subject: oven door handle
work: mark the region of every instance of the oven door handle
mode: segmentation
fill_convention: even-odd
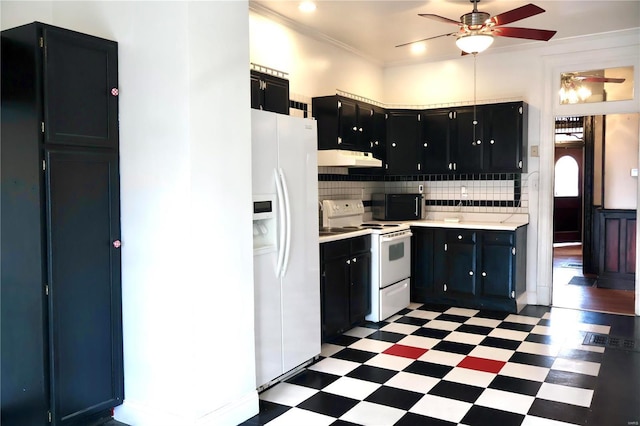
[[[385,236],[383,235],[380,240],[382,242],[390,242],[410,237],[413,235],[411,231],[406,231],[408,232],[404,232],[401,234],[393,236]]]

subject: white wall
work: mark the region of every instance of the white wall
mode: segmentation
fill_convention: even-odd
[[[257,64],[288,73],[290,82],[290,93],[301,94],[310,97],[336,94],[337,89],[375,100],[381,101],[383,84],[382,77],[382,70],[378,65],[343,49],[295,31],[283,24],[251,11],[250,16],[250,52],[251,62]]]
[[[251,159],[248,69],[249,57],[248,5],[246,1],[178,2],[13,2],[1,1],[2,30],[36,20],[118,41],[119,49],[122,269],[125,375],[125,404],[116,410],[116,418],[134,425],[236,424],[258,412],[254,367],[252,240],[250,230],[251,214]]]
[[[639,129],[639,114],[614,114],[606,116],[606,128],[604,160],[605,160],[604,185],[604,208],[611,209],[637,209],[637,189],[638,177],[631,176],[631,169],[638,169]]]

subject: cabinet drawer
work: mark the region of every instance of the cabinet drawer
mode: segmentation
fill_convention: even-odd
[[[353,255],[365,252],[369,252],[371,244],[370,234],[362,236],[324,243],[321,244],[321,254],[323,260],[333,259],[341,257],[349,257]]]
[[[370,235],[366,235],[358,237],[349,239],[351,243],[351,253],[354,254],[359,253],[366,252],[370,251],[371,245],[371,239]]]
[[[484,234],[483,239],[485,243],[512,245],[514,240],[514,233],[510,232],[496,232],[486,231]]]
[[[476,241],[477,235],[476,231],[468,230],[459,229],[455,230],[448,230],[446,233],[446,241],[449,243],[457,242],[464,243],[475,243]]]
[[[350,239],[343,239],[345,240],[340,240],[321,244],[321,252],[323,261],[324,261],[341,257],[348,257],[351,252],[351,246]]]

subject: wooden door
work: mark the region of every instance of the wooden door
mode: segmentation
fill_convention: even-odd
[[[555,147],[555,165],[554,208],[554,243],[569,242],[582,242],[583,191],[583,158],[584,148],[580,146],[570,146],[566,147]]]

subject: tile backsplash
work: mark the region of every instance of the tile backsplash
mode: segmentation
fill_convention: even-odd
[[[348,169],[339,167],[319,167],[318,197],[320,201],[327,199],[361,199],[365,201],[365,206],[369,206],[372,193],[418,193],[420,184],[424,187],[425,211],[453,211],[491,213],[528,213],[529,205],[529,183],[537,179],[536,172],[530,174],[522,173],[452,175],[428,175],[395,177],[348,175]]]

